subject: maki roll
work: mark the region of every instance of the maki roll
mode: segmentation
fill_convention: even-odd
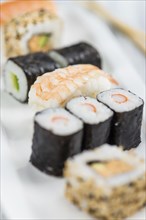
[[[86,64],[80,64],[58,69],[53,72],[46,73],[38,78],[35,82],[31,87],[29,94],[29,104],[33,106],[37,109],[41,109],[46,108],[64,106],[72,98],[76,97],[80,95],[87,96],[96,97],[96,94],[107,89],[113,88],[118,86],[118,83],[112,77],[112,76],[104,72],[97,67],[92,65]]]
[[[62,28],[62,20],[58,16],[54,7],[54,2],[45,0],[39,2],[41,3],[35,7],[34,1],[29,1],[28,11],[25,5],[27,5],[26,1],[21,0],[20,3],[14,2],[14,6],[12,1],[12,4],[7,4],[7,6],[2,14],[2,18],[4,17],[3,14],[6,10],[10,11],[14,10],[17,14],[17,10],[21,10],[22,13],[18,12],[18,16],[10,13],[10,19],[5,19],[4,18],[3,32],[4,36],[5,52],[6,57],[12,57],[20,55],[28,54],[29,52],[46,51],[54,48],[59,46],[60,44]],[[24,11],[22,11],[23,9],[24,7]],[[8,17],[9,18],[9,14]]]
[[[74,64],[79,63],[93,63],[97,66],[101,67],[101,60],[99,56],[99,53],[91,46],[87,44],[83,43],[81,43],[65,48],[63,48],[57,51],[58,50],[53,50],[47,53],[39,52],[17,57],[11,58],[10,57],[5,66],[4,72],[5,82],[5,87],[7,92],[11,94],[18,100],[22,102],[27,102],[28,100],[28,93],[32,84],[34,83],[38,76],[40,76],[45,73],[53,71],[58,68],[64,67],[74,63]],[[69,59],[67,57],[68,55]]]
[[[88,44],[83,42],[67,47],[55,51],[60,55],[64,57],[69,65],[82,64],[90,64],[100,67],[98,68],[102,68],[102,65],[100,56],[98,52],[95,48]]]
[[[57,109],[47,109],[41,112],[37,113],[35,117],[34,128],[34,133],[32,147],[32,152],[30,160],[31,163],[40,170],[48,174],[57,176],[61,176],[63,171],[64,163],[68,157],[70,157],[80,152],[81,151],[82,135],[83,124],[80,120],[72,115],[64,109],[59,108]]]
[[[96,96],[98,100],[106,105],[114,111],[114,115],[111,129],[110,140],[110,144],[115,144],[119,146],[124,146],[122,147],[126,150],[137,147],[140,144],[141,140],[141,126],[142,122],[143,106],[144,104],[143,100],[136,95],[130,92],[123,89],[118,88],[116,89],[112,89],[108,91],[105,91]]]
[[[56,62],[49,57],[46,53],[38,52],[39,53],[30,54],[9,59],[5,67],[4,74],[5,88],[8,93],[10,93],[14,97],[21,102],[27,102],[28,100],[28,93],[32,84],[33,84],[37,77],[43,74],[48,71],[52,71],[55,69],[61,67]]]
[[[97,101],[96,99],[88,97],[78,97],[69,101],[66,106],[67,110],[68,110],[76,116],[80,118],[84,123],[84,132],[83,139],[82,150],[95,148],[103,144],[108,142],[109,135],[110,133],[111,123],[113,115],[113,112],[107,107],[103,104]]]
[[[145,163],[137,154],[133,154],[127,151],[123,151],[122,149],[115,146],[111,146],[106,144],[96,149],[87,151],[68,159],[65,166],[64,173],[66,180],[66,184],[65,195],[67,199],[81,209],[97,219],[106,220],[121,220],[132,215],[144,207],[146,202],[145,190],[146,186],[146,182]]]

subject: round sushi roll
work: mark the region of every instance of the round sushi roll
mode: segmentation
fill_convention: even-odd
[[[37,77],[43,74],[47,71],[52,71],[55,69],[60,67],[60,65],[53,60],[45,53],[40,52],[38,53],[30,54],[13,58],[10,58],[7,62],[5,66],[4,73],[5,88],[7,92],[11,94],[18,100],[22,102],[27,102],[28,98],[28,93],[32,84],[33,84]]]
[[[45,73],[48,72],[54,71],[55,69],[67,66],[70,64],[83,63],[90,63],[92,64],[94,59],[94,64],[99,67],[101,67],[101,59],[98,52],[91,46],[87,44],[81,42],[81,43],[73,45],[69,46],[71,47],[64,48],[57,50],[53,50],[47,53],[41,52],[34,53],[22,56],[15,57],[13,58],[9,58],[5,66],[4,73],[5,71],[5,87],[7,92],[11,94],[18,100],[22,102],[27,102],[28,100],[28,93],[32,84],[34,83],[38,76],[40,76]],[[66,59],[68,55],[69,59]]]
[[[60,41],[63,23],[61,19],[58,15],[56,5],[54,1],[50,0],[34,0],[27,0],[29,1],[23,0],[12,0],[10,1],[2,1],[0,4],[1,8],[0,19],[1,32],[3,33],[3,37],[4,55],[7,57],[12,57],[20,55],[28,54],[29,52],[42,51],[49,51],[47,50],[59,46]]]
[[[0,24],[3,25],[7,24],[7,23],[13,19],[26,13],[41,9],[45,9],[49,11],[53,14],[56,14],[57,12],[57,10],[55,2],[52,0],[35,0],[35,4],[34,5],[34,0],[29,0],[29,8],[27,3],[26,5],[26,0],[22,0],[20,1],[16,0],[12,0],[10,1],[1,1],[1,5]]]
[[[100,69],[102,66],[100,55],[96,49],[89,44],[85,43],[86,42],[82,42],[68,47],[66,47],[62,49],[56,50],[57,53],[65,58],[69,65],[82,64],[91,64],[99,67]]]
[[[112,110],[111,110],[103,104],[97,101],[96,99],[88,97],[85,97],[81,96],[83,97],[78,97],[71,100],[67,103],[66,108],[72,113],[79,118],[84,122],[84,132],[83,139],[82,150],[94,148],[99,146],[107,142],[108,142],[113,114]]]
[[[130,92],[123,89],[117,88],[118,89],[113,89],[106,91],[103,92],[98,95],[97,96],[97,100],[98,100],[106,105],[114,111],[114,115],[113,120],[110,137],[110,144],[115,144],[119,146],[121,145],[125,148],[123,149],[128,149],[136,147],[140,144],[141,140],[141,129],[143,110],[144,101],[136,95]]]
[[[64,163],[68,157],[70,157],[80,152],[81,152],[82,136],[83,124],[81,120],[72,115],[64,109],[60,108],[55,109],[47,109],[36,114],[34,124],[34,133],[32,147],[32,152],[30,160],[32,164],[40,170],[48,174],[57,176],[61,176],[64,165]]]
[[[65,166],[64,173],[66,180],[65,195],[67,199],[82,210],[86,212],[92,216],[96,219],[105,220],[121,220],[132,215],[144,207],[146,202],[145,190],[146,184],[145,162],[139,156],[137,152],[133,154],[129,152],[115,146],[105,144],[96,149],[85,151],[80,154],[68,159]]]

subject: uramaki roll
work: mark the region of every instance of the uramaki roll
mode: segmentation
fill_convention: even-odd
[[[99,148],[92,150],[86,151],[79,155],[77,155],[67,161],[65,166],[64,173],[66,180],[66,184],[65,195],[68,200],[84,211],[90,214],[97,219],[106,220],[120,219],[124,219],[132,215],[144,207],[146,203],[146,198],[145,194],[146,184],[145,162],[136,153],[134,154],[129,151],[124,151],[116,146],[104,145]]]

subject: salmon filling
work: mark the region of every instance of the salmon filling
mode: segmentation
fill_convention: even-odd
[[[50,33],[48,34],[43,34],[35,35],[29,40],[28,45],[30,52],[45,51],[47,51],[53,48],[52,41],[52,34]]]
[[[125,95],[121,94],[114,94],[113,93],[112,98],[115,102],[120,104],[124,103],[128,101],[128,99]]]
[[[91,110],[93,112],[97,112],[97,110],[95,106],[89,103],[83,103],[85,104],[80,104],[84,106],[85,106]]]
[[[58,121],[66,123],[68,122],[68,118],[61,116],[55,116],[52,118],[52,122],[60,122]]]
[[[133,170],[133,167],[129,164],[123,161],[119,160],[113,160],[109,161],[97,161],[89,162],[88,165],[90,165],[95,172],[96,170],[96,172],[104,177],[108,178],[114,176],[114,175],[118,175]]]

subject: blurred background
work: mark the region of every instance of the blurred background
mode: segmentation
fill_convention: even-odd
[[[111,13],[114,17],[119,19],[123,22],[129,25],[134,28],[135,28],[144,32],[146,32],[146,1],[144,0],[117,0],[119,1],[113,0],[103,0],[99,1],[96,1],[104,5]],[[116,36],[118,40],[121,45],[136,69],[138,73],[139,73],[143,80],[145,80],[145,67],[146,63],[145,56],[137,47],[133,44],[131,40],[130,40],[122,34],[112,29],[113,32]]]

